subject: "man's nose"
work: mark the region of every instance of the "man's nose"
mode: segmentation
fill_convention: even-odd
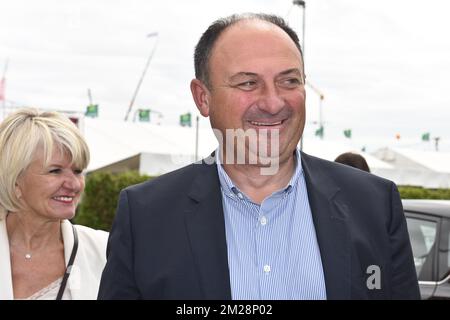
[[[266,85],[263,90],[260,98],[258,104],[258,108],[270,114],[274,115],[281,111],[285,105],[285,101],[278,90],[275,85]]]

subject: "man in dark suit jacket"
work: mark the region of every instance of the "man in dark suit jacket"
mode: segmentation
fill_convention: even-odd
[[[194,99],[202,115],[210,117],[220,143],[217,153],[207,159],[141,184],[127,188],[121,192],[117,213],[108,244],[108,260],[103,274],[99,292],[99,299],[250,299],[419,299],[419,291],[406,224],[399,195],[394,183],[359,170],[313,157],[296,150],[305,122],[305,98],[303,64],[297,36],[279,17],[266,15],[238,15],[215,21],[203,35],[197,46],[195,55],[196,77],[190,84]],[[234,154],[228,158],[231,152],[240,152],[234,144],[236,137],[225,136],[228,129],[254,130],[258,133],[269,133],[270,141],[262,141],[263,135],[256,135],[258,145],[268,146],[269,153],[258,153],[251,142],[245,144],[244,164],[237,161]],[[270,175],[263,174],[261,169],[268,169],[268,161],[276,168]],[[259,262],[279,259],[283,263],[263,265]],[[260,213],[253,225],[252,210]],[[250,228],[243,227],[241,222],[250,219]],[[257,162],[251,162],[251,155],[257,155]],[[264,232],[276,225],[271,233]],[[304,239],[297,243],[291,239]]]

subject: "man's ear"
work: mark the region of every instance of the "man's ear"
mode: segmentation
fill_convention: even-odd
[[[197,107],[200,112],[202,116],[207,117],[209,116],[209,106],[210,108],[209,101],[209,91],[207,87],[199,80],[197,79],[193,79],[190,86],[193,98]]]

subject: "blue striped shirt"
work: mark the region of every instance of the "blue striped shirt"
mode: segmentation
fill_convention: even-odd
[[[321,258],[311,213],[301,161],[296,161],[296,167],[292,178],[287,186],[264,199],[260,205],[253,202],[242,192],[236,187],[222,167],[217,151],[216,159],[222,194],[225,222],[232,299],[237,300],[316,299],[326,299],[326,291]],[[296,159],[300,159],[300,154],[297,149]]]

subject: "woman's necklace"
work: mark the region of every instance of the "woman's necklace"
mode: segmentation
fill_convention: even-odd
[[[33,256],[33,253],[28,251],[24,251],[20,250],[23,252],[18,251],[18,248],[16,248],[15,251],[16,251],[18,255],[23,257],[27,260],[31,260]]]

